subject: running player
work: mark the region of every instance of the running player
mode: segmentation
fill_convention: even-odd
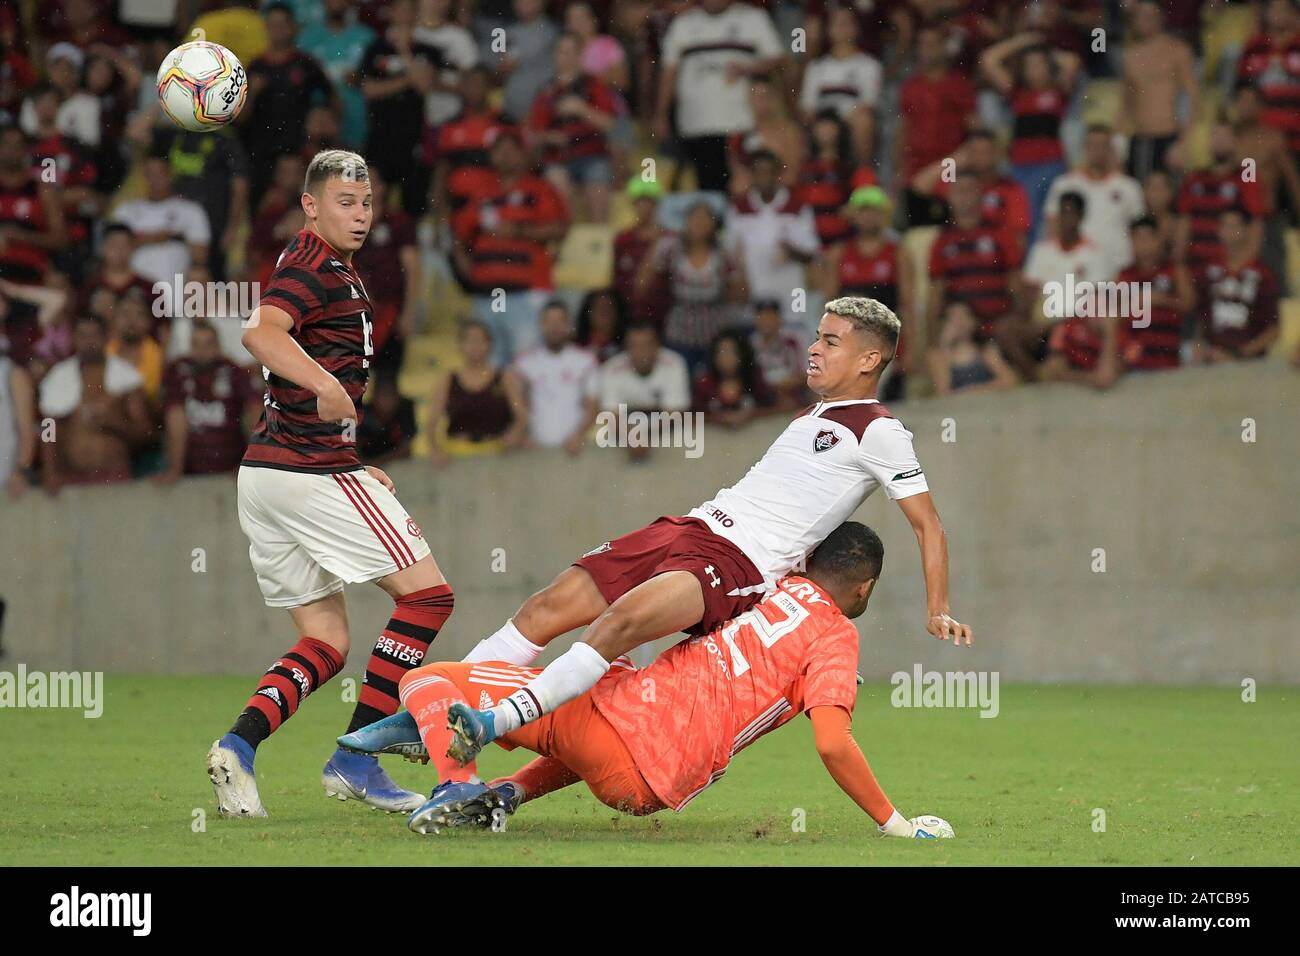
[[[892,311],[873,298],[844,297],[829,301],[809,353],[807,384],[822,399],[790,423],[757,464],[737,483],[682,517],[669,517],[591,550],[525,603],[511,620],[472,650],[467,661],[500,660],[523,666],[531,664],[550,640],[588,623],[584,636],[529,683],[488,710],[457,705],[467,758],[496,736],[510,732],[590,690],[619,656],[642,644],[679,631],[702,635],[749,609],[880,486],[897,501],[918,537],[927,594],[926,630],[939,639],[971,644],[971,629],[949,616],[947,541],[908,432],[875,397],[881,374],[895,354],[901,323]]]
[[[354,446],[359,402],[367,384],[372,343],[373,306],[350,260],[366,239],[372,218],[367,166],[359,154],[329,149],[314,156],[306,174],[301,203],[308,224],[284,250],[243,335],[243,344],[262,363],[267,384],[263,416],[251,438],[238,475],[239,522],[250,543],[250,558],[267,606],[287,609],[298,635],[297,643],[272,664],[230,731],[211,746],[207,767],[223,816],[265,816],[252,769],[256,747],[296,711],[303,699],[341,670],[351,643],[343,584],[374,581],[395,600],[394,614],[373,648],[349,731],[396,712],[398,683],[406,671],[419,664],[453,608],[453,593],[431,556],[420,529],[396,499],[392,482],[379,468],[361,465]],[[382,810],[410,812],[425,798],[395,785],[374,757],[339,750],[330,757],[322,774],[326,793],[341,800],[356,799]]]
[[[811,719],[817,751],[834,780],[889,836],[928,836],[896,810],[878,784],[850,729],[857,688],[858,632],[849,619],[864,612],[881,569],[884,548],[875,533],[854,521],[837,527],[809,558],[806,575],[783,578],[777,590],[757,606],[707,635],[679,642],[642,671],[620,658],[590,692],[496,741],[508,750],[518,746],[544,755],[513,776],[488,786],[477,779],[473,761],[462,767],[448,752],[458,746],[446,717],[452,703],[481,698],[500,699],[531,678],[535,671],[500,662],[430,664],[409,672],[401,681],[401,697],[416,724],[441,781],[431,797],[409,820],[410,829],[422,833],[462,824],[483,823],[496,805],[511,812],[523,801],[581,778],[604,804],[637,816],[668,808],[679,810],[724,774],[733,755],[805,711]],[[370,735],[367,728],[349,740],[363,746]]]

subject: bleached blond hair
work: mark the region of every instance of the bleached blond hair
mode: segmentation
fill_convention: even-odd
[[[308,166],[304,180],[303,192],[315,195],[328,179],[339,177],[349,182],[367,183],[369,179],[367,162],[362,156],[355,152],[339,149],[326,149],[316,154]]]
[[[849,320],[856,329],[867,332],[877,337],[888,347],[890,359],[896,347],[901,330],[901,322],[894,312],[878,300],[866,297],[847,296],[834,299],[826,303],[824,311]]]

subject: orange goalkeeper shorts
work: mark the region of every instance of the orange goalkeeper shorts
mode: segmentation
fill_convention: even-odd
[[[518,747],[559,760],[583,780],[597,799],[616,810],[635,815],[646,815],[665,808],[643,777],[618,733],[599,711],[588,693],[495,741],[505,749]],[[480,709],[491,707],[537,676],[541,670],[499,662],[444,662],[425,666],[422,670],[445,677],[457,686],[469,704]]]

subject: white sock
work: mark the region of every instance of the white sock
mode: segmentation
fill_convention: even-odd
[[[588,644],[578,641],[566,652],[545,668],[539,676],[519,690],[505,698],[491,709],[495,723],[495,730],[498,737],[553,711],[591,689],[608,671],[610,664]]]
[[[543,651],[544,647],[533,644],[519,631],[512,620],[508,620],[498,631],[478,643],[464,658],[464,662],[501,661],[521,666],[530,666]]]

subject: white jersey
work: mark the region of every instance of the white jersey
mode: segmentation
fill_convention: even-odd
[[[929,487],[914,452],[911,433],[875,399],[819,403],[792,422],[740,481],[690,512],[689,516],[704,521],[714,533],[731,541],[756,565],[769,590],[783,576],[802,566],[807,555],[854,512],[878,486],[893,500],[927,492]]]
[[[514,369],[527,385],[529,404],[529,426],[532,440],[541,447],[559,447],[582,426],[586,418],[585,402],[596,397],[598,386],[598,363],[591,352],[570,342],[555,352],[543,346],[526,351],[515,360]]]
[[[755,125],[749,103],[750,82],[742,77],[728,78],[727,72],[729,65],[749,66],[756,61],[780,57],[785,49],[767,12],[745,3],[733,3],[720,13],[711,14],[700,8],[690,8],[673,17],[662,42],[662,62],[665,67],[678,67],[676,113],[678,133],[685,138],[727,134],[749,130]]]

